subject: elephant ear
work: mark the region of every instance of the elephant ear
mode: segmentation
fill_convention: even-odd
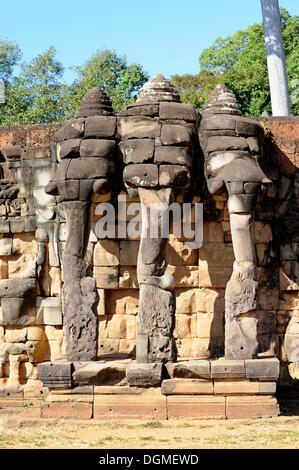
[[[211,194],[218,195],[222,193],[225,189],[225,185],[223,181],[216,181],[212,179],[207,179],[207,183],[208,189]]]
[[[59,195],[57,184],[55,181],[50,181],[45,187],[45,192],[50,195],[57,196]]]

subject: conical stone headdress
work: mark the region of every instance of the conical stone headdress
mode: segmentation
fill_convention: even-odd
[[[180,97],[176,89],[169,80],[165,79],[165,77],[161,74],[156,74],[152,79],[143,86],[140,90],[136,103],[147,102],[156,102],[165,101],[180,102]]]
[[[208,113],[211,114],[225,114],[236,115],[241,116],[242,114],[239,105],[233,92],[223,84],[218,84],[208,97],[206,102],[204,106],[201,111],[202,114]]]
[[[79,109],[76,118],[81,118],[98,115],[112,115],[113,111],[110,99],[109,98],[106,93],[102,91],[99,87],[94,87],[87,92],[81,101]]]

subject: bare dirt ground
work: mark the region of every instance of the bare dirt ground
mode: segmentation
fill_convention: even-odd
[[[138,420],[107,421],[93,420],[87,421],[69,420],[39,419],[39,409],[28,409],[21,412],[0,415],[0,449],[125,449],[299,449],[299,416],[282,416],[274,418],[237,419],[231,420],[153,421],[149,422]]]

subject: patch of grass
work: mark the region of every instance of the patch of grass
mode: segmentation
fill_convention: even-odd
[[[158,420],[157,422],[155,421],[150,421],[152,422],[148,422],[144,424],[139,425],[139,427],[146,428],[161,428],[163,427],[162,422],[161,424]]]
[[[272,440],[277,441],[291,439],[298,440],[299,438],[299,431],[295,431],[288,429],[283,429],[273,432],[271,432],[266,436]]]
[[[151,441],[155,439],[154,436],[140,436],[139,439],[143,441]]]
[[[103,428],[112,429],[116,429],[124,427],[124,425],[113,422],[104,422],[102,423],[98,423],[95,425],[96,427],[101,429]],[[88,427],[87,425],[83,425],[84,427]]]
[[[107,443],[103,440],[98,440],[95,442],[89,443],[89,447],[96,447],[105,446],[106,444]]]
[[[251,420],[249,421],[244,421],[240,422],[240,425],[248,426],[256,424]]]
[[[203,429],[212,427],[212,425],[208,424],[200,424],[199,427],[201,429]]]
[[[31,409],[29,408],[33,407],[33,403],[31,402],[24,402],[23,407],[25,409]]]

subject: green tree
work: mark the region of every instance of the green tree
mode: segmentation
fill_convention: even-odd
[[[81,67],[76,67],[77,78],[72,85],[66,85],[63,80],[64,67],[61,62],[57,60],[55,48],[51,47],[46,51],[35,58],[29,63],[21,63],[19,75],[13,76],[14,67],[20,61],[21,53],[17,45],[2,41],[0,45],[0,76],[5,82],[5,103],[0,104],[0,125],[32,124],[62,122],[73,118],[79,106],[81,99],[90,88],[97,86],[101,87],[111,99],[116,113],[125,105],[135,100],[138,89],[148,80],[148,76],[139,64],[128,64],[126,58],[118,56],[114,51],[109,50],[99,51],[93,56]]]
[[[90,88],[97,86],[104,90],[110,98],[115,112],[119,112],[123,106],[135,101],[137,93],[141,86],[147,81],[149,77],[139,64],[128,64],[126,57],[118,56],[114,50],[99,50],[81,67],[75,67],[78,76],[77,79],[69,89],[69,95],[68,108],[70,114],[74,114],[78,108],[81,99]]]
[[[208,96],[215,87],[221,80],[221,75],[218,73],[214,73],[207,71],[203,71],[198,74],[194,75],[190,74],[185,74],[181,76],[175,75],[171,77],[171,81],[178,91],[182,102],[189,104],[198,109],[202,108]]]
[[[5,41],[0,39],[0,77],[4,82],[7,87],[11,81],[13,74],[14,67],[17,65],[21,58],[21,52],[18,45],[12,42]]]
[[[254,24],[243,31],[238,31],[231,36],[224,38],[219,38],[208,48],[201,53],[199,60],[201,70],[216,74],[220,74],[219,79],[235,93],[244,115],[257,116],[261,114],[264,109],[271,111],[271,106],[267,67],[266,53],[264,39],[263,24]],[[292,89],[292,83],[299,75],[299,16],[292,17],[285,9],[281,9],[281,17],[282,33],[286,58],[287,75],[290,89]],[[298,104],[294,99],[291,110],[294,114],[298,114]]]
[[[63,65],[55,58],[56,50],[51,46],[49,49],[35,58],[28,64],[22,63],[20,67],[20,72],[18,76],[12,78],[10,83],[7,87],[5,96],[6,102],[0,106],[0,122],[2,125],[25,124],[60,122],[66,118],[66,107],[65,98],[67,95],[67,86],[61,81],[64,70]]]

